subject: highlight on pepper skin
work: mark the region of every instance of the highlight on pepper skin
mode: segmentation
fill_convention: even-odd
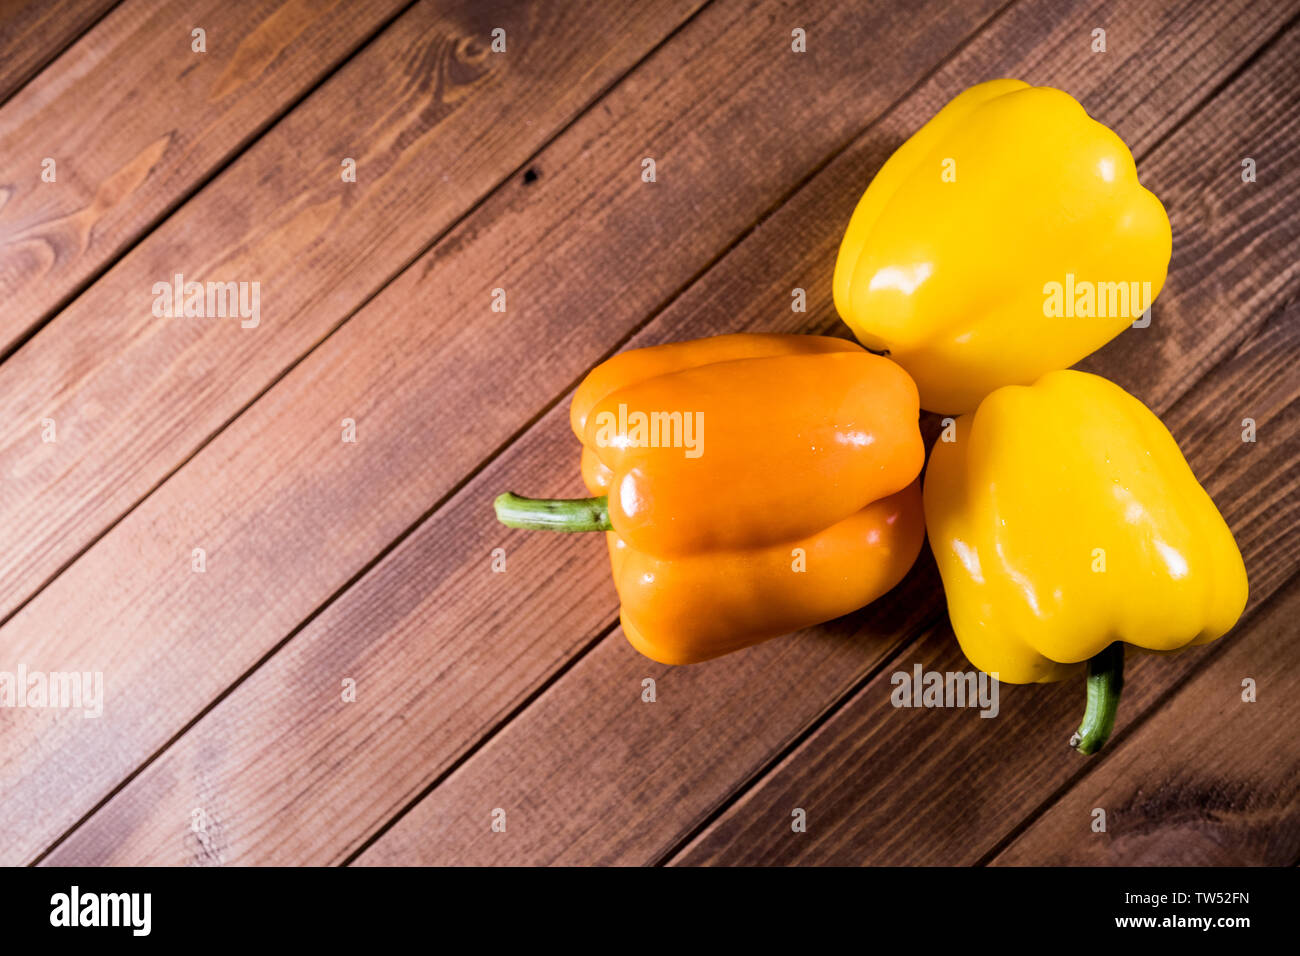
[[[987,396],[974,414],[957,418],[951,441],[937,441],[925,473],[924,492],[927,532],[943,582],[954,632],[971,664],[1010,683],[1052,682],[1088,673],[1088,707],[1074,746],[1088,754],[1100,748],[1111,729],[1122,686],[1123,645],[1165,653],[1213,641],[1231,629],[1245,609],[1248,587],[1243,558],[1220,512],[1197,481],[1169,431],[1143,404],[1113,383],[1093,374],[1067,370],[1048,373],[1032,386],[1008,386]]]
[[[624,352],[594,368],[577,390],[570,409],[572,430],[582,443],[581,473],[592,498],[564,501],[501,496],[496,503],[498,518],[509,526],[555,530],[605,530],[625,634],[635,649],[661,663],[680,664],[702,661],[851,612],[897,585],[918,556],[925,534],[918,476],[924,459],[916,388],[905,370],[847,340],[820,336],[728,335]],[[652,440],[658,425],[682,441]]]
[[[1003,385],[1029,385],[1046,372],[1070,367],[1122,332],[1147,310],[1165,282],[1172,246],[1170,223],[1161,202],[1139,182],[1132,154],[1118,136],[1062,91],[1002,78],[973,86],[954,98],[891,156],[869,185],[849,220],[834,268],[833,293],[836,310],[863,344],[903,365],[917,383],[923,409],[948,414],[971,412],[983,397]]]

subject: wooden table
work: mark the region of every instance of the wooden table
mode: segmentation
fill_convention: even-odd
[[[1300,588],[1297,584],[1300,355],[1300,4],[1295,0],[994,0],[786,4],[773,0],[524,2],[33,0],[0,6],[0,631],[0,670],[102,672],[103,716],[70,708],[0,707],[0,863],[187,864],[1294,864],[1300,856]],[[969,709],[896,709],[889,701],[895,672],[964,670],[928,550],[898,589],[855,615],[700,666],[669,669],[638,656],[623,639],[601,539],[508,531],[491,520],[497,492],[580,493],[567,399],[588,369],[620,349],[738,330],[845,334],[829,297],[835,249],[857,197],[888,155],[959,89],[998,75],[1064,88],[1124,138],[1174,223],[1174,260],[1150,328],[1127,331],[1082,365],[1126,386],[1163,418],[1232,527],[1249,566],[1252,594],[1244,620],[1221,642],[1168,657],[1133,656],[1116,734],[1103,756],[1084,760],[1064,745],[1083,702],[1078,684],[1003,687],[996,720]],[[258,283],[257,314],[165,316],[174,276],[199,282]]]

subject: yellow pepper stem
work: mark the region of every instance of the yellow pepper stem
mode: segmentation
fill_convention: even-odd
[[[1122,642],[1115,642],[1089,660],[1086,682],[1087,700],[1085,714],[1077,732],[1071,737],[1070,744],[1082,754],[1089,755],[1096,753],[1107,741],[1112,731],[1123,686],[1124,646]]]
[[[607,496],[576,499],[536,499],[521,497],[508,492],[497,497],[493,503],[498,522],[509,527],[562,532],[588,532],[613,530],[609,520]]]

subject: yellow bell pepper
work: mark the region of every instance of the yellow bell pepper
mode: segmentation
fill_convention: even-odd
[[[985,398],[973,415],[960,416],[935,446],[925,477],[923,498],[928,533],[944,585],[953,628],[966,656],[977,667],[1009,683],[1056,681],[1076,674],[1089,662],[1088,711],[1073,744],[1084,754],[1096,751],[1110,732],[1122,682],[1122,643],[1162,653],[1214,640],[1235,625],[1247,602],[1247,579],[1242,557],[1223,518],[1193,475],[1170,433],[1153,413],[1118,386],[1096,375],[1056,370],[1029,387],[1003,387]]]
[[[895,152],[878,173],[856,207],[840,247],[833,280],[835,308],[864,345],[900,363],[917,382],[922,408],[941,413],[967,413],[995,388],[1033,383],[1045,372],[1068,367],[1108,342],[1141,316],[1164,284],[1171,250],[1171,227],[1161,202],[1139,183],[1131,153],[1114,132],[1094,119],[1067,93],[1001,78],[963,91]]]

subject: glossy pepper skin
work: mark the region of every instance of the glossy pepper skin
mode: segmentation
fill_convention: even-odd
[[[570,422],[584,446],[582,474],[595,502],[607,502],[608,544],[625,634],[637,650],[660,663],[682,664],[705,660],[856,610],[899,583],[918,555],[924,534],[918,475],[924,458],[915,385],[897,365],[845,340],[812,336],[730,335],[621,353],[594,369],[574,395]],[[688,457],[682,447],[628,447],[629,430],[601,433],[621,410],[701,415],[703,439],[698,457]],[[498,517],[528,528],[527,509],[498,499]]]
[[[927,530],[945,588],[953,629],[972,664],[1010,683],[1056,681],[1078,673],[1116,641],[1162,653],[1212,641],[1233,627],[1245,607],[1248,587],[1243,559],[1223,518],[1192,473],[1170,433],[1153,413],[1121,388],[1099,376],[1070,370],[1048,373],[1031,387],[1008,386],[987,396],[974,414],[957,418],[953,442],[937,441],[926,473],[924,495]]]
[[[863,344],[898,361],[917,381],[923,408],[940,413],[971,412],[985,395],[1004,385],[1029,385],[1047,371],[1066,368],[1102,346],[1136,320],[1163,286],[1171,251],[1171,227],[1161,202],[1139,183],[1131,153],[1115,133],[1094,119],[1067,93],[1005,78],[973,86],[957,96],[894,153],[872,181],[853,213],[839,251],[832,284],[837,311]],[[1125,306],[1117,282],[1136,289],[1142,302]],[[1048,304],[1050,282],[1060,287],[1057,315]],[[1078,309],[1063,302],[1068,287]]]

